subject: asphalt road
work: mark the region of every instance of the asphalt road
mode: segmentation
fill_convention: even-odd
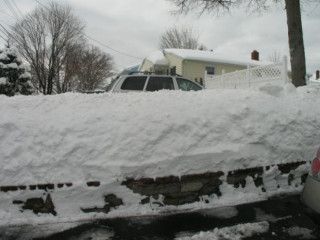
[[[273,239],[320,239],[320,227],[305,212],[299,200],[299,196],[295,195],[293,196],[284,196],[266,201],[232,207],[227,207],[215,209],[208,209],[185,213],[179,213],[165,216],[151,217],[119,218],[93,222],[44,238],[39,238],[36,240],[87,240],[122,239],[134,240],[147,239],[153,240],[168,239],[173,239],[178,236],[191,236],[202,231],[211,231],[215,228],[224,228],[245,223],[255,223],[265,221],[269,222],[269,228],[268,232],[258,233],[242,239],[254,240]],[[294,234],[289,230],[295,229]],[[17,238],[6,238],[9,239],[18,239],[18,235]],[[0,240],[1,238],[1,230],[0,228]],[[221,237],[221,239],[229,239]]]

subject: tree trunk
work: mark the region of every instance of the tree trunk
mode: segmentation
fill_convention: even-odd
[[[306,85],[306,70],[305,57],[303,37],[302,26],[300,6],[300,0],[285,0],[286,8],[287,20],[288,30],[288,34],[290,53],[290,57],[292,76],[292,83],[297,87],[301,86]]]

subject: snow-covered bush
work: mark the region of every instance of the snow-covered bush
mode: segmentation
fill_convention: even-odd
[[[25,95],[30,95],[32,92],[32,88],[30,82],[31,77],[30,73],[26,70],[26,66],[24,66],[18,52],[16,48],[12,47],[7,47],[0,51],[0,94],[4,94],[8,96],[13,96],[18,93]]]

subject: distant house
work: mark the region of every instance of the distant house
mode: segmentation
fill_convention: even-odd
[[[198,82],[202,84],[206,72],[211,75],[221,75],[223,71],[227,73],[245,69],[249,66],[251,67],[268,64],[268,63],[259,61],[259,54],[257,51],[253,51],[250,56],[246,59],[233,56],[229,58],[227,55],[223,56],[221,54],[217,54],[211,51],[180,49],[164,49],[163,51],[159,51],[144,59],[139,69],[141,71],[147,71],[154,72],[157,74],[178,74]]]

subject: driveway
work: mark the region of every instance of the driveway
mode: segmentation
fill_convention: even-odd
[[[225,207],[213,209],[207,209],[186,213],[179,213],[163,216],[124,218],[119,218],[93,222],[44,238],[37,238],[45,240],[79,240],[126,239],[184,239],[258,239],[320,239],[320,231],[319,226],[305,213],[297,195],[283,196],[265,201],[231,207]],[[11,232],[7,229],[0,229],[0,235],[1,239],[25,239],[21,235],[23,232],[21,228],[19,231]]]

